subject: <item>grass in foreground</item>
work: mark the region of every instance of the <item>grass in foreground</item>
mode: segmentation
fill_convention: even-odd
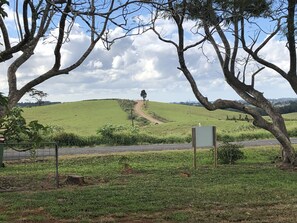
[[[199,165],[197,170],[192,169],[192,151],[184,151],[156,152],[118,154],[99,156],[66,157],[60,159],[60,177],[71,174],[83,175],[87,184],[83,186],[72,186],[63,184],[60,189],[48,189],[50,182],[54,183],[53,177],[54,171],[54,162],[50,160],[42,163],[32,163],[10,164],[0,172],[1,182],[8,181],[10,186],[17,185],[14,189],[25,189],[25,191],[0,193],[0,222],[295,222],[297,215],[297,183],[297,173],[293,171],[284,171],[277,168],[272,162],[278,154],[278,149],[262,147],[255,149],[244,149],[246,159],[233,166],[221,165],[215,170],[212,165],[212,156],[209,150],[198,151]],[[5,188],[2,182],[1,187]]]

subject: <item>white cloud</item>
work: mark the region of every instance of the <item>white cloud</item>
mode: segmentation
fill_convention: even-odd
[[[148,32],[140,36],[134,36],[119,40],[113,44],[111,50],[107,51],[100,43],[81,66],[70,74],[52,78],[36,88],[49,93],[47,100],[58,101],[71,101],[98,98],[121,98],[136,99],[140,98],[140,92],[143,88],[147,91],[149,100],[164,101],[170,102],[175,101],[187,101],[195,99],[189,84],[186,79],[177,68],[179,65],[175,47],[160,41],[153,32]],[[201,90],[209,99],[213,100],[219,97],[239,99],[234,92],[226,83],[223,76],[214,51],[211,46],[206,44],[203,48],[203,52],[197,47],[186,52],[186,62],[194,76]],[[18,72],[18,76],[21,80],[21,85],[43,73],[53,65],[53,44],[49,43],[39,44],[34,55]],[[256,87],[265,92],[266,97],[291,97],[295,95],[284,81],[268,69],[256,76]],[[79,58],[88,45],[88,38],[80,27],[76,24],[68,42],[63,46],[62,57],[63,57],[62,66],[67,66]],[[261,56],[277,64],[287,71],[288,68],[288,57],[283,42],[274,40],[261,52]],[[169,21],[160,21],[159,25],[166,37],[176,39],[175,26]],[[9,62],[1,63],[0,72],[0,91],[7,91],[6,72]],[[187,32],[187,44],[194,43],[196,37],[193,33]],[[110,33],[115,36],[122,34],[122,30],[117,29]],[[193,23],[188,22],[185,27],[192,27]]]
[[[88,67],[90,69],[99,69],[103,67],[103,65],[101,61],[99,60],[91,60],[93,61],[89,61],[89,63],[85,66]]]
[[[133,80],[144,82],[147,81],[154,79],[155,80],[159,79],[161,76],[161,74],[157,71],[155,67],[156,59],[150,58],[146,58],[148,59],[141,59],[139,63],[142,68],[141,70],[136,73],[137,74],[133,76]]]
[[[121,56],[115,56],[113,59],[112,64],[112,68],[117,69],[122,68],[120,67],[124,67],[125,63],[124,57],[123,59]]]
[[[289,52],[286,46],[286,42],[285,41],[281,41],[274,39],[268,43],[263,49],[260,53],[260,56],[271,63],[275,64],[285,71],[288,71],[289,69]]]

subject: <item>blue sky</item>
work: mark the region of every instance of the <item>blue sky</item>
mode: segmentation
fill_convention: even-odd
[[[80,100],[114,98],[139,99],[141,90],[146,89],[148,100],[164,102],[196,101],[188,83],[182,73],[177,69],[178,65],[177,56],[173,47],[158,40],[152,32],[148,32],[142,35],[130,37],[117,41],[108,52],[99,44],[83,65],[69,74],[54,78],[42,84],[36,88],[49,94],[46,100],[55,101],[76,101]],[[226,84],[213,50],[210,46],[205,46],[203,51],[207,53],[208,58],[197,48],[187,53],[187,62],[202,92],[212,101],[218,98],[229,99],[239,99],[232,89]],[[54,44],[40,44],[33,58],[17,72],[22,84],[39,75],[52,65],[53,60],[52,55]],[[269,69],[265,69],[261,74],[257,75],[256,86],[268,98],[296,97],[289,85]],[[85,41],[86,35],[77,24],[70,36],[70,41],[64,46],[62,66],[69,64],[73,61],[86,45]],[[284,68],[288,67],[288,57],[284,41],[275,39],[262,51],[262,56]],[[1,64],[0,71],[0,85],[2,93],[7,91],[6,71],[10,61]],[[176,33],[173,25],[168,21],[163,21],[159,25],[166,34],[174,37]],[[114,35],[121,33],[120,29],[113,30]],[[24,97],[22,101],[34,101],[28,97]],[[192,37],[189,36],[189,43]],[[188,26],[193,25],[189,22]]]

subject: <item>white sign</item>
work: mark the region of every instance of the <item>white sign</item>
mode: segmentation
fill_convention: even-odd
[[[199,126],[197,127],[193,127],[192,130],[192,143],[193,147],[214,147],[216,144],[216,130],[215,126]]]
[[[194,167],[196,170],[197,166],[197,152],[196,154],[197,147],[201,147],[199,148],[206,147],[214,147],[214,166],[217,167],[217,155],[216,136],[216,127],[214,126],[199,126],[197,127],[193,127],[192,130],[192,143],[194,150]]]

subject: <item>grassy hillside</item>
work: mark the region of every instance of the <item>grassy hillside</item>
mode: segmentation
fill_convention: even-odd
[[[91,135],[95,134],[97,129],[106,124],[127,125],[131,125],[127,115],[119,106],[117,100],[98,100],[94,101],[84,101],[58,104],[45,106],[26,108],[24,110],[24,116],[29,121],[36,119],[43,124],[60,126],[63,127],[66,132],[72,132],[81,135]],[[201,107],[188,106],[184,105],[173,104],[154,102],[149,102],[147,108],[147,113],[167,120],[166,123],[159,125],[150,124],[142,128],[144,131],[158,134],[190,134],[192,126],[198,125],[200,123],[202,125],[215,125],[219,128],[234,129],[237,124],[233,121],[226,121],[226,117],[238,117],[239,113],[221,110],[210,112]],[[250,126],[250,124],[246,122],[242,122],[241,124]]]
[[[219,110],[210,112],[201,107],[155,102],[148,102],[146,112],[152,115],[166,120],[166,122],[158,125],[152,124],[141,127],[141,132],[145,132],[151,135],[162,136],[166,136],[170,135],[177,136],[185,136],[191,134],[191,127],[199,125],[212,125],[217,126],[218,135],[231,138],[236,138],[237,140],[259,138],[266,138],[270,136],[268,132],[253,126],[252,123],[244,120],[245,115],[240,113],[223,110]],[[117,100],[97,100],[93,101],[85,101],[59,104],[46,106],[27,108],[24,109],[24,116],[29,120],[38,120],[44,124],[60,126],[67,132],[71,132],[83,136],[95,135],[97,129],[106,124],[110,124],[130,126],[131,122],[128,118],[128,116],[120,107]],[[284,116],[287,121],[288,129],[291,131],[296,128],[297,113],[293,113]]]
[[[85,136],[88,135],[96,135],[96,130],[105,124],[109,123],[112,124],[124,124],[122,125],[130,124],[130,122],[127,118],[127,114],[120,108],[116,100],[97,100],[95,101],[85,101],[66,103],[45,106],[26,108],[24,110],[24,117],[29,121],[33,120],[37,120],[42,124],[59,126],[63,128],[66,132],[70,132]]]
[[[217,127],[217,131],[220,136],[225,135],[223,136],[237,137],[246,136],[246,134],[253,134],[250,137],[255,134],[268,134],[264,131],[253,127],[251,122],[244,121],[245,115],[237,112],[223,110],[209,111],[202,107],[189,106],[185,105],[160,103],[154,102],[149,102],[147,112],[151,114],[156,114],[168,120],[165,124],[154,126],[153,125],[146,127],[146,131],[157,134],[162,134],[162,132],[171,133],[173,134],[179,132],[179,134],[191,134],[191,130],[192,126],[198,126],[199,122],[202,126],[212,125]],[[236,119],[234,120],[226,120],[228,119]],[[241,118],[243,120],[238,120]]]

